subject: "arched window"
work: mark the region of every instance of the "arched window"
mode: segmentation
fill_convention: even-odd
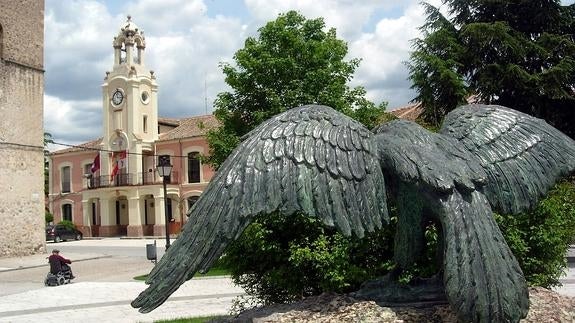
[[[190,152],[192,153],[188,153],[188,183],[199,183],[201,179],[200,178],[200,174],[201,166],[199,156],[200,158],[199,152]]]
[[[72,213],[72,205],[70,204],[63,204],[62,207],[62,218],[63,220],[72,221],[73,218]]]

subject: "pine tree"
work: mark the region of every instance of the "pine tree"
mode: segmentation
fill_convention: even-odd
[[[558,0],[533,1],[529,0],[447,0],[448,15],[443,15],[437,8],[424,3],[427,13],[426,23],[422,26],[423,38],[413,40],[414,49],[408,66],[413,87],[419,93],[414,100],[422,102],[425,109],[424,118],[437,125],[444,115],[474,95],[482,103],[503,105],[544,119],[575,139],[575,130],[571,125],[575,120],[575,5],[562,6]]]

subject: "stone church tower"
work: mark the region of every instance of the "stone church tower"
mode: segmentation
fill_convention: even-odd
[[[44,177],[43,136],[43,95],[44,81],[43,58],[44,32],[44,0],[0,0],[0,162],[0,222],[2,226],[0,237],[0,257],[28,255],[45,251]]]

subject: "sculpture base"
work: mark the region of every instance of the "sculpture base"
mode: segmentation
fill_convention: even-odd
[[[392,277],[393,275],[389,274],[380,278],[368,281],[363,284],[359,290],[350,294],[353,298],[375,301],[378,305],[388,307],[401,307],[405,306],[416,307],[426,307],[444,304],[448,304],[442,279],[436,276],[429,278],[417,278],[408,284],[403,284],[398,282]]]

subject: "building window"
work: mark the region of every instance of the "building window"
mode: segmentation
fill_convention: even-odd
[[[92,165],[91,163],[84,165],[84,171],[85,183],[87,188],[94,188],[95,186],[94,184],[95,180],[93,175],[91,171]]]
[[[188,182],[191,183],[199,183],[200,181],[200,174],[201,166],[199,157],[200,157],[199,153],[197,152],[192,152],[188,154]]]
[[[72,216],[72,205],[70,204],[63,204],[62,207],[62,218],[63,220],[72,221],[73,217]]]
[[[143,132],[146,133],[147,133],[147,116],[143,116]]]
[[[61,168],[61,188],[62,186],[61,192],[63,193],[67,193],[71,192],[71,170],[70,166],[66,166]]]
[[[90,164],[85,164],[84,167],[84,175],[88,175],[91,174],[91,168],[92,164],[88,163]]]

